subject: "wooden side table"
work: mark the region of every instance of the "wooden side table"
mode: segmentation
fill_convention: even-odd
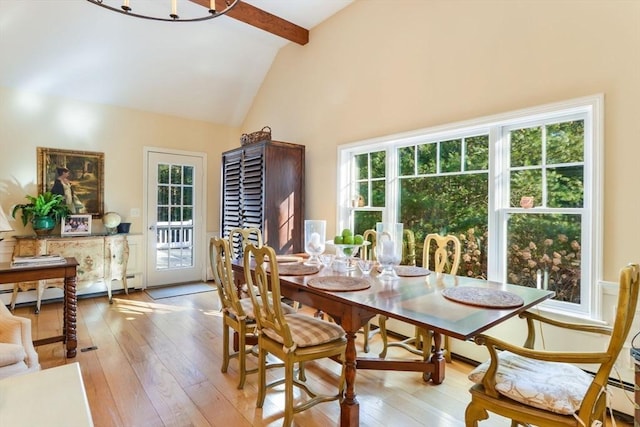
[[[15,268],[11,267],[10,263],[0,263],[0,284],[42,280],[60,278],[64,278],[63,317],[63,335],[33,341],[35,346],[47,344],[60,341],[64,342],[67,352],[67,358],[72,358],[76,356],[77,348],[76,318],[77,308],[76,279],[78,263],[75,258],[66,258],[66,262],[59,264],[36,265],[32,266]]]

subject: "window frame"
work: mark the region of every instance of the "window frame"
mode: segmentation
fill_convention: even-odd
[[[579,118],[584,120],[584,202],[582,208],[571,208],[572,212],[583,214],[581,276],[581,303],[576,305],[551,299],[542,304],[543,309],[575,317],[601,319],[602,312],[601,301],[597,288],[602,278],[603,208],[604,94],[587,96],[480,118],[359,141],[338,146],[338,177],[336,221],[338,229],[353,228],[353,213],[357,210],[382,211],[383,221],[396,222],[399,178],[397,148],[438,140],[450,140],[476,134],[489,134],[489,184],[487,276],[489,280],[506,282],[506,257],[502,256],[507,250],[506,226],[509,213],[522,212],[522,208],[510,208],[508,200],[508,185],[509,155],[504,152],[509,148],[508,129],[557,119],[563,121]],[[386,202],[384,207],[357,207],[352,204],[354,175],[353,156],[382,150],[386,150]],[[536,208],[535,213],[558,213],[557,208]]]

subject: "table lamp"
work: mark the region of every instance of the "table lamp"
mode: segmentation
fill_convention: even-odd
[[[2,233],[12,231],[13,231],[13,229],[9,223],[8,219],[4,213],[4,212],[0,207],[0,241],[4,240],[1,234]]]

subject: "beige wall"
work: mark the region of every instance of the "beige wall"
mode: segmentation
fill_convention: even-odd
[[[0,205],[7,215],[14,204],[24,202],[25,194],[37,194],[36,147],[104,152],[105,158],[105,175],[104,204],[105,211],[116,211],[127,221],[132,222],[132,232],[141,232],[142,218],[129,218],[131,208],[143,209],[143,147],[148,146],[206,153],[208,163],[207,184],[208,188],[206,225],[208,231],[218,231],[219,224],[220,155],[222,151],[239,146],[240,130],[213,124],[121,108],[76,102],[59,98],[34,96],[15,90],[0,87],[0,187]],[[20,223],[16,222],[17,234],[24,234]]]
[[[604,0],[585,1],[391,0],[357,0],[354,4],[313,30],[307,46],[288,45],[277,57],[243,126],[248,130],[270,124],[278,139],[307,145],[306,206],[307,217],[327,218],[329,231],[335,229],[336,147],[340,144],[600,93],[605,95],[605,146],[604,279],[616,282],[619,268],[627,262],[640,260],[640,228],[631,207],[631,197],[638,197],[637,159],[640,155],[640,9],[640,1]]]

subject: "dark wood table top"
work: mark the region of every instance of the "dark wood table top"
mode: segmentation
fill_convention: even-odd
[[[519,313],[538,304],[554,295],[553,291],[525,287],[472,278],[432,273],[426,276],[402,277],[392,280],[381,280],[376,272],[368,276],[363,276],[357,269],[346,273],[337,273],[331,269],[323,268],[317,274],[305,276],[288,276],[280,275],[280,282],[299,286],[299,292],[320,293],[327,297],[359,307],[364,310],[373,312],[429,329],[462,340],[466,340]],[[442,293],[443,289],[462,286],[494,289],[511,293],[523,299],[523,306],[509,308],[487,308],[456,302],[445,298]],[[314,278],[324,276],[369,277],[371,285],[368,289],[349,292],[334,292],[313,288],[306,284]]]

